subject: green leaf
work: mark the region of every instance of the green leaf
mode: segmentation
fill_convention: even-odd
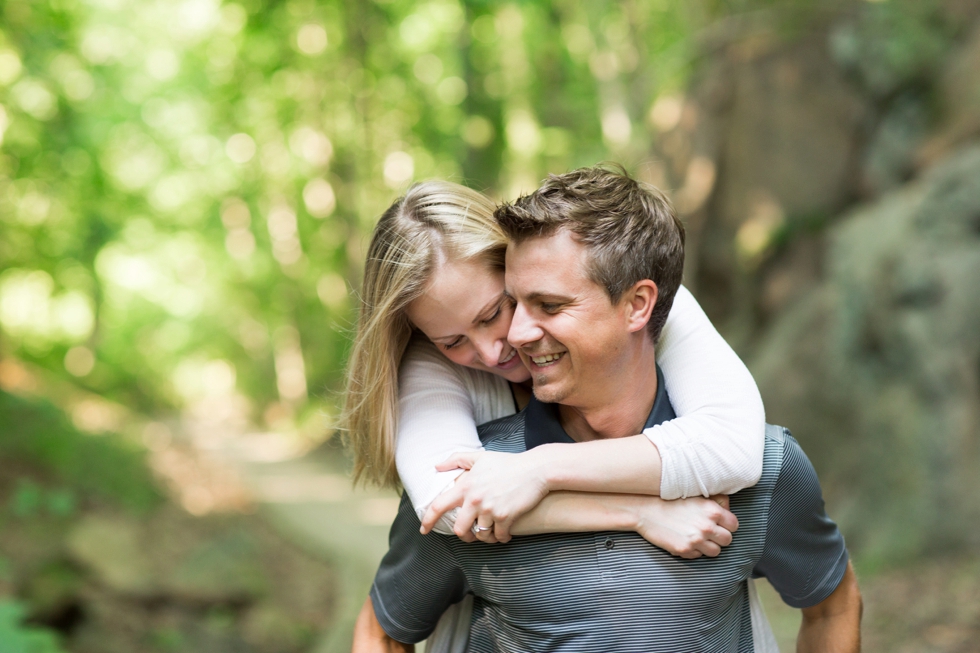
[[[22,624],[26,614],[24,606],[17,602],[8,600],[0,600],[0,653],[64,653],[56,633],[50,630],[29,626]]]

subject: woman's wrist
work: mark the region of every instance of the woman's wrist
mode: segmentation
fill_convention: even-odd
[[[565,468],[560,458],[564,447],[569,446],[559,443],[550,443],[535,447],[524,454],[532,458],[532,476],[537,479],[546,494],[552,492],[566,490],[565,483]]]
[[[633,495],[608,495],[614,497],[613,506],[614,511],[613,520],[619,527],[615,530],[626,531],[639,532],[642,526],[642,516],[641,503],[649,499],[648,497]]]

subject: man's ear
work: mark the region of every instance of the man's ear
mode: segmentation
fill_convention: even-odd
[[[627,325],[629,332],[633,333],[644,329],[649,321],[658,298],[658,286],[651,280],[645,279],[638,282],[625,293],[624,300],[627,305]]]

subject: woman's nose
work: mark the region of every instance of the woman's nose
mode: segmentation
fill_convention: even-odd
[[[475,344],[478,354],[483,364],[488,367],[495,367],[499,362],[503,347],[503,343],[500,339],[488,338],[479,339]]]

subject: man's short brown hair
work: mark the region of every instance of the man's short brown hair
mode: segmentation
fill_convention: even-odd
[[[613,303],[617,303],[624,293],[640,280],[651,279],[658,287],[658,297],[647,327],[651,339],[656,342],[665,323],[683,275],[685,230],[669,201],[660,190],[632,179],[621,166],[597,166],[579,169],[560,175],[550,175],[537,190],[497,209],[494,216],[510,240],[519,243],[530,238],[549,236],[562,229],[568,229],[589,251],[588,275],[591,280],[604,288]]]

